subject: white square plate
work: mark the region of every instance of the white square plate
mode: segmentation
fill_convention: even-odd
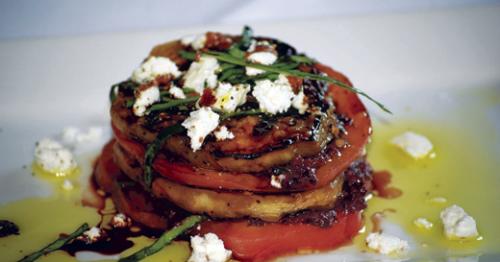
[[[468,103],[467,99],[460,95],[453,96],[451,101],[440,96],[452,89],[489,88],[496,97],[500,97],[500,5],[491,5],[483,7],[416,13],[354,17],[253,25],[254,31],[260,35],[272,36],[292,44],[298,49],[346,74],[357,86],[384,103],[393,110],[395,117],[411,115],[437,120],[452,119],[453,110]],[[84,127],[91,125],[107,126],[109,121],[108,108],[108,92],[111,85],[127,77],[154,45],[189,34],[211,30],[238,34],[243,25],[227,25],[121,34],[8,41],[0,42],[0,88],[1,92],[0,113],[0,203],[32,195],[47,193],[43,187],[34,187],[29,171],[21,167],[31,163],[34,144],[40,138],[56,134],[64,127],[70,125]],[[499,161],[500,107],[497,100],[497,107],[488,108],[486,120],[494,127],[489,131],[497,136],[487,138],[495,148],[492,161]],[[320,261],[336,259],[351,260],[362,260],[367,258],[351,252],[310,256],[297,260]],[[370,109],[375,120],[384,121],[393,119],[370,104]]]

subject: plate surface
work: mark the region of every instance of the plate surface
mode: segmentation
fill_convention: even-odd
[[[472,96],[473,102],[469,103],[469,89],[486,90],[497,103],[481,112],[488,136],[475,138],[491,142],[491,161],[499,161],[500,107],[500,26],[500,6],[493,6],[432,12],[349,18],[253,25],[254,31],[261,35],[272,36],[293,44],[298,49],[343,72],[351,78],[355,85],[386,104],[395,113],[392,117],[369,105],[373,118],[380,122],[389,122],[408,116],[459,124],[463,119],[453,114],[468,105],[479,109],[482,98]],[[35,183],[24,166],[31,164],[35,141],[43,137],[54,135],[68,125],[83,127],[94,125],[106,126],[109,121],[107,97],[110,85],[128,77],[132,71],[154,45],[189,34],[210,30],[234,33],[238,33],[243,25],[213,26],[122,34],[0,42],[0,86],[2,101],[0,105],[0,203],[28,196],[47,193],[47,188]],[[367,258],[350,252],[307,257],[307,261],[322,261],[326,259],[341,258],[348,260],[362,260]]]

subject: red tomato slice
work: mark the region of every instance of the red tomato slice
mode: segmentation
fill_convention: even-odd
[[[299,251],[318,251],[334,249],[351,241],[353,237],[357,234],[362,227],[362,222],[361,213],[358,212],[343,216],[340,216],[335,224],[328,228],[322,228],[306,224],[265,224],[261,226],[249,225],[247,221],[231,222],[206,222],[201,225],[200,233],[205,234],[210,232],[214,233],[223,240],[226,248],[232,250],[234,258],[244,261],[262,261],[267,260],[281,256],[297,253]]]
[[[345,128],[348,133],[346,139],[349,143],[349,147],[340,150],[340,155],[334,156],[332,160],[318,168],[316,175],[318,180],[315,185],[311,185],[303,190],[309,190],[321,187],[330,182],[351,164],[355,159],[359,157],[371,133],[371,122],[364,106],[356,94],[334,85],[330,85],[329,93],[332,95],[337,106],[337,112],[346,116],[352,119],[353,124]],[[196,168],[186,164],[179,164],[170,162],[164,158],[158,157],[152,167],[160,174],[176,182],[184,184],[203,188],[214,189],[222,188],[232,190],[242,190],[258,192],[276,192],[281,190],[271,187],[269,178],[265,177],[258,177],[254,175],[246,173],[223,172],[201,168]],[[133,155],[136,159],[143,160],[145,149],[141,144],[131,140],[121,133],[117,128],[113,127],[117,142],[129,153]],[[324,65],[318,64],[317,68],[331,77],[350,84],[349,80],[343,75]]]
[[[270,182],[268,178],[257,177],[255,175],[243,173],[222,172],[200,168],[195,168],[186,164],[173,163],[162,157],[158,157],[153,164],[153,168],[160,174],[176,182],[188,185],[206,188],[221,188],[237,190],[260,191],[266,192],[269,191],[276,191],[276,189],[269,186]],[[136,159],[143,160],[145,150],[142,145],[128,138],[120,132],[114,125],[113,129],[116,141],[130,154]]]
[[[99,157],[96,161],[94,172],[94,177],[97,184],[100,188],[106,192],[110,193],[115,182],[115,177],[119,175],[121,171],[119,169],[115,164],[113,158],[113,146],[116,140],[112,140],[106,144],[103,148]]]

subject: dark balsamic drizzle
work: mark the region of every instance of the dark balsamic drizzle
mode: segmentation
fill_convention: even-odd
[[[62,247],[61,250],[72,256],[75,256],[77,252],[84,251],[89,251],[98,253],[104,255],[117,255],[130,248],[134,245],[134,242],[128,239],[143,236],[154,239],[158,238],[162,233],[162,231],[148,228],[134,222],[129,227],[114,227],[110,224],[104,224],[105,218],[107,216],[115,215],[116,211],[110,212],[103,209],[98,209],[97,212],[101,218],[99,222],[96,226],[100,228],[102,233],[100,238],[93,242],[88,242],[82,238],[78,238],[70,242]],[[60,235],[64,237],[64,234]]]
[[[160,231],[153,230],[138,226],[139,225],[133,225],[132,227],[122,228],[103,229],[105,236],[93,243],[88,243],[80,239],[76,239],[68,244],[64,245],[61,249],[73,257],[77,252],[84,251],[96,252],[104,255],[114,255],[119,254],[133,246],[134,244],[129,238],[144,236],[152,238],[157,238],[161,235]]]
[[[343,189],[341,194],[332,208],[326,209],[308,209],[289,214],[280,219],[279,223],[286,224],[307,224],[323,228],[331,227],[337,220],[338,215],[349,214],[362,210],[366,208],[366,203],[365,196],[371,192],[372,176],[373,172],[370,166],[363,157],[353,163],[347,170],[343,172],[344,180]],[[268,222],[253,218],[248,220],[249,225],[256,226],[261,226],[266,224]]]
[[[14,223],[10,221],[6,220],[0,220],[0,237],[6,237],[12,235],[19,235],[19,230],[18,226]]]

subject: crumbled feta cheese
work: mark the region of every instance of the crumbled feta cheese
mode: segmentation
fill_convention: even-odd
[[[440,214],[441,219],[444,226],[444,233],[448,239],[469,238],[478,236],[478,233],[475,220],[464,211],[464,209],[456,205],[453,205],[443,210]]]
[[[104,132],[102,127],[90,127],[86,132],[79,129],[75,127],[65,127],[61,133],[61,139],[64,144],[70,147],[76,147],[82,144],[94,143],[98,141],[102,138]]]
[[[157,77],[161,75],[165,75],[172,74],[175,78],[179,77],[181,73],[178,69],[177,65],[173,61],[168,58],[164,57],[157,57],[151,56],[136,69],[133,72],[131,79],[135,82],[142,84],[153,80]]]
[[[226,126],[223,126],[218,129],[220,130],[216,130],[214,133],[215,137],[216,137],[217,141],[227,140],[228,139],[232,139],[235,137],[233,133],[232,132],[228,130]]]
[[[431,229],[433,227],[433,223],[428,220],[425,218],[424,218],[421,217],[414,220],[414,225],[420,228],[427,229]]]
[[[206,56],[202,56],[198,62],[192,62],[187,72],[184,77],[184,87],[192,88],[197,92],[201,94],[205,87],[215,88],[217,84],[217,78],[216,71],[220,68],[216,58]]]
[[[194,50],[198,50],[203,48],[205,46],[206,40],[206,34],[200,34],[198,35],[192,35],[186,36],[181,39],[181,43],[185,46],[191,46]]]
[[[439,204],[443,204],[447,202],[447,199],[443,197],[434,197],[428,200],[432,203]]]
[[[156,86],[152,86],[142,90],[136,94],[136,98],[133,105],[133,111],[136,116],[140,117],[144,116],[147,108],[156,102],[160,101],[160,92],[158,87]]]
[[[254,52],[257,45],[257,41],[254,39],[252,39],[249,46],[247,50],[247,52]]]
[[[207,107],[203,107],[199,109],[190,113],[190,116],[181,124],[188,130],[187,134],[191,139],[191,147],[194,152],[200,149],[206,136],[216,129],[219,123],[219,115],[211,110],[211,108]]]
[[[275,176],[277,175],[272,175],[271,178],[270,182],[271,186],[276,188],[281,189],[282,187],[282,182],[285,178],[285,176],[281,174],[282,175]]]
[[[111,224],[114,228],[125,228],[130,226],[131,224],[131,219],[124,214],[123,213],[119,213],[112,217]]]
[[[63,182],[62,186],[61,186],[64,190],[69,191],[73,189],[74,189],[74,187],[73,183],[69,180],[65,179]]]
[[[98,227],[93,227],[83,233],[81,237],[79,237],[79,239],[84,241],[89,244],[97,241],[102,237],[103,233],[102,229]]]
[[[254,89],[252,95],[256,98],[259,103],[259,106],[262,111],[273,114],[286,112],[290,108],[293,99],[295,95],[293,92],[289,82],[285,75],[279,75],[279,78],[275,81],[267,80],[269,79],[256,81]]]
[[[242,84],[232,85],[228,83],[219,83],[219,84],[215,92],[216,101],[213,107],[220,110],[228,112],[234,112],[237,107],[245,103],[247,94],[250,90],[250,86],[246,84]]]
[[[305,100],[305,96],[303,90],[301,90],[294,98],[291,105],[299,111],[299,114],[304,114],[306,110],[307,110],[309,105],[308,104]]]
[[[72,153],[68,149],[63,147],[63,145],[56,141],[49,138],[44,138],[36,143],[34,158],[35,163],[39,165],[44,170],[57,175],[62,175],[66,172],[70,171],[76,167],[76,161],[75,161]]]
[[[276,54],[272,52],[255,52],[251,54],[246,58],[251,62],[266,65],[270,65],[274,63],[277,59],[278,58]],[[246,73],[248,76],[252,76],[260,74],[264,72],[263,70],[250,67],[246,67]]]
[[[232,251],[225,249],[223,241],[216,235],[212,233],[206,233],[203,237],[197,236],[193,236],[190,241],[192,249],[192,253],[187,262],[225,262],[231,257]]]
[[[368,247],[380,253],[385,255],[393,253],[402,253],[406,252],[409,248],[407,241],[402,240],[394,236],[383,233],[370,233],[366,239]]]
[[[412,132],[408,131],[392,139],[391,142],[392,144],[397,146],[409,155],[415,159],[419,159],[425,157],[430,153],[433,148],[431,141],[426,137],[422,135]]]
[[[176,86],[171,86],[168,92],[175,98],[180,99],[185,99],[186,97],[182,89]]]

